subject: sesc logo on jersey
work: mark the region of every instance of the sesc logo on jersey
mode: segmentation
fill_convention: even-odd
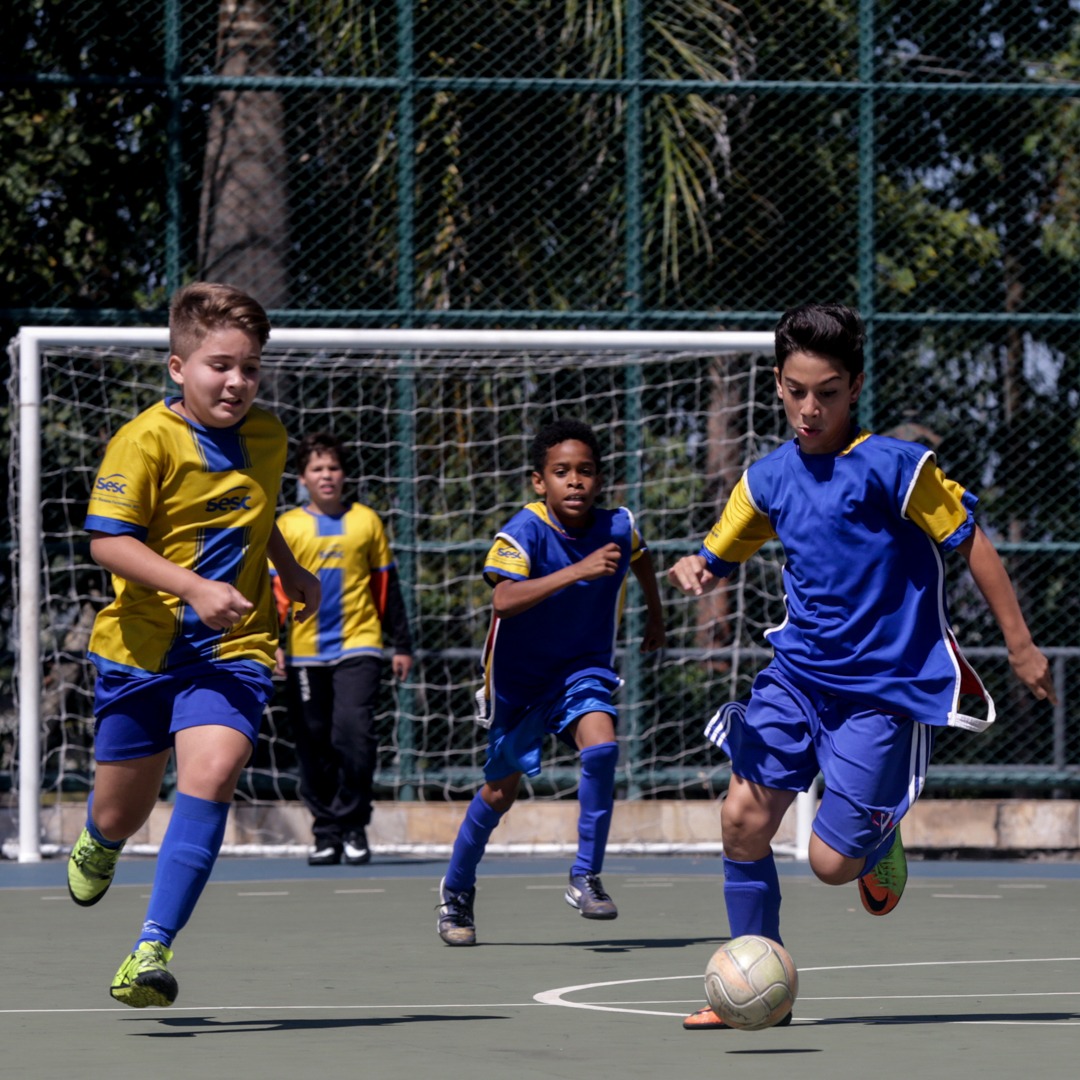
[[[127,478],[121,473],[114,473],[107,476],[98,477],[95,483],[95,490],[100,492],[114,494],[125,494],[127,483]]]
[[[250,510],[250,489],[246,486],[238,486],[227,491],[222,495],[208,500],[204,508],[207,513],[224,513],[242,510]]]

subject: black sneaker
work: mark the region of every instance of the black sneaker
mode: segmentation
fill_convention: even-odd
[[[466,891],[456,892],[446,889],[445,878],[440,882],[439,890],[440,904],[436,909],[438,913],[437,930],[440,937],[446,944],[455,946],[474,945],[476,940],[475,926],[473,910],[476,892],[475,887]]]
[[[337,865],[341,862],[342,854],[342,849],[339,845],[330,843],[318,843],[309,855],[307,860],[309,866]]]
[[[566,903],[578,910],[584,918],[601,920],[611,920],[617,918],[618,912],[612,899],[603,888],[599,874],[589,872],[582,875],[571,874],[565,896]]]
[[[348,834],[345,839],[343,853],[345,863],[349,865],[360,865],[369,863],[371,856],[365,829],[361,828]]]

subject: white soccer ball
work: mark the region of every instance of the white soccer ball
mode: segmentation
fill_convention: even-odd
[[[775,1025],[790,1012],[798,993],[798,973],[790,955],[782,945],[763,936],[745,935],[731,940],[718,948],[709,961],[705,975],[705,990],[710,1007],[729,1027],[745,1030],[761,1030]]]

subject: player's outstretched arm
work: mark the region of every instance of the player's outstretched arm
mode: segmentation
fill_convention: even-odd
[[[283,536],[275,523],[267,547],[267,555],[273,563],[279,577],[284,594],[293,602],[302,605],[294,615],[297,621],[302,623],[317,613],[321,602],[321,584],[318,577],[301,566],[296,559]]]
[[[668,582],[687,595],[698,597],[712,591],[724,579],[717,577],[707,570],[704,557],[695,553],[679,559],[667,572]]]
[[[610,542],[579,561],[548,575],[523,580],[501,579],[496,585],[491,596],[495,613],[499,618],[508,618],[525,611],[577,581],[588,581],[616,574],[623,553],[617,543]]]
[[[646,550],[631,564],[631,568],[645,596],[647,608],[647,618],[640,649],[640,653],[649,653],[664,648],[666,641],[662,600],[651,556]]]
[[[215,630],[229,630],[255,606],[233,586],[224,582],[207,579],[164,558],[135,537],[91,532],[91,555],[97,563],[117,576],[155,591],[176,596],[189,605],[204,624]]]
[[[1048,660],[1034,642],[1022,612],[1013,586],[999,554],[983,531],[977,525],[972,536],[958,548],[966,560],[973,578],[985,599],[1001,630],[1008,650],[1009,663],[1016,674],[1038,700],[1048,700],[1055,705],[1057,700]]]

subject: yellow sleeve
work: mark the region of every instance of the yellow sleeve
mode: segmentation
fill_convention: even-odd
[[[905,515],[939,544],[946,542],[972,521],[970,510],[976,500],[961,485],[945,476],[939,466],[929,461],[918,473],[904,508]]]
[[[743,563],[765,543],[776,536],[768,517],[758,509],[754,502],[744,473],[733,490],[718,522],[712,527],[703,545],[703,554],[713,559],[732,564]]]
[[[528,579],[530,572],[529,556],[505,534],[499,533],[496,538],[484,562],[483,576],[488,583],[494,585],[501,576],[515,580]]]
[[[85,527],[89,531],[116,533],[130,531],[144,541],[159,501],[160,469],[138,444],[121,431],[110,440],[94,483],[89,502]]]

